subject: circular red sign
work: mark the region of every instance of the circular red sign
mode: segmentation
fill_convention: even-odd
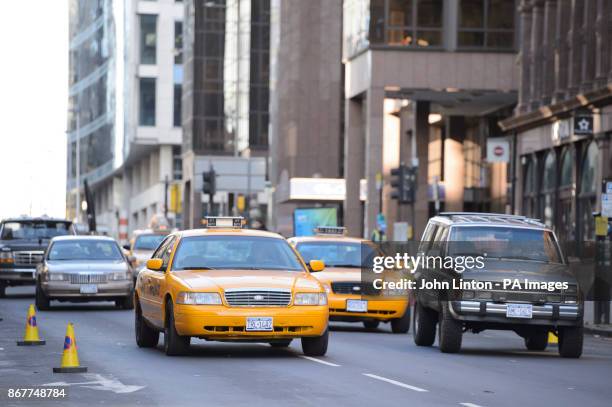
[[[504,153],[504,148],[500,146],[496,146],[493,151],[496,156],[502,156]]]

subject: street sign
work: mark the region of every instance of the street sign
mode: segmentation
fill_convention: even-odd
[[[606,181],[606,190],[603,192],[610,194],[612,194],[612,181],[608,181],[607,183]]]
[[[601,199],[601,216],[609,218],[612,218],[612,193],[603,193]]]
[[[505,138],[488,138],[487,141],[487,162],[508,162],[510,157],[510,151],[509,141]]]
[[[573,131],[575,135],[593,135],[593,119],[592,115],[582,114],[574,117],[574,124]]]

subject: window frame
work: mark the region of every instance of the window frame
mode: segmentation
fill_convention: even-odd
[[[479,28],[461,27],[462,9],[461,4],[462,0],[459,0],[457,9],[456,22],[456,49],[462,51],[484,51],[507,52],[516,52],[518,43],[517,38],[517,24],[518,20],[517,11],[517,0],[512,0],[514,4],[513,27],[512,29],[500,28],[487,28],[489,15],[489,5],[492,0],[483,0],[483,25]],[[488,46],[487,43],[488,33],[498,34],[501,33],[508,33],[512,34],[512,47]],[[483,33],[483,46],[467,45],[461,45],[460,40],[460,35],[462,32],[473,33]]]

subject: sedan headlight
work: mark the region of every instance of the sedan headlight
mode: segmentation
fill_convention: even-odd
[[[126,280],[127,278],[127,272],[123,271],[124,272],[114,272],[109,275],[109,280],[113,281],[117,281]]]
[[[48,272],[47,275],[47,280],[50,281],[67,281],[69,280],[69,276],[67,274],[54,272]]]
[[[222,304],[220,295],[218,293],[206,292],[179,292],[176,302],[178,304],[206,305],[218,305]]]
[[[294,305],[327,305],[327,297],[325,293],[296,293],[294,301]]]

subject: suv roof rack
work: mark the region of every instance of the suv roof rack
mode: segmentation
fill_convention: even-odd
[[[452,220],[461,223],[500,223],[516,225],[529,225],[541,227],[546,227],[546,225],[538,219],[531,218],[521,215],[517,215],[497,213],[466,212],[443,212],[438,215],[441,216],[448,217]]]

